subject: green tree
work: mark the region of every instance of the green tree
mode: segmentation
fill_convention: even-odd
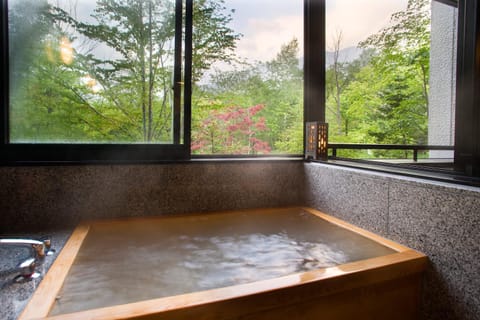
[[[23,81],[23,91],[30,93],[23,99],[17,99],[14,118],[24,123],[24,129],[36,132],[28,135],[42,135],[46,141],[105,142],[167,142],[171,140],[172,122],[172,90],[174,23],[174,1],[162,0],[98,0],[91,20],[83,21],[74,15],[75,10],[68,11],[43,1],[43,7],[32,14],[37,21],[44,21],[45,31],[42,36],[35,36],[35,58],[29,62],[24,58],[20,64],[30,66],[28,80]],[[194,63],[198,63],[193,78],[198,78],[212,62],[225,59],[233,48],[238,37],[227,25],[231,21],[230,13],[223,11],[222,1],[202,0],[197,2],[194,11]],[[11,38],[19,40],[20,30],[29,19],[23,19],[19,16],[12,19],[18,26],[11,29]],[[65,42],[72,54],[68,61],[61,60]],[[51,92],[58,100],[48,99],[45,92]],[[19,53],[24,48],[20,42]],[[32,114],[34,119],[26,119]],[[36,22],[33,31],[40,23]]]
[[[275,89],[270,97],[270,107],[266,111],[265,116],[271,129],[271,143],[274,147],[277,153],[284,153],[297,154],[302,153],[303,149],[303,71],[299,62],[299,45],[298,40],[294,38],[289,43],[282,45],[280,51],[272,61],[266,63],[268,74],[267,84]]]
[[[253,65],[243,64],[237,69],[230,71],[217,71],[212,74],[208,85],[197,86],[195,90],[194,111],[194,118],[192,122],[192,131],[201,130],[204,119],[208,119],[211,113],[233,106],[242,106],[263,105],[264,107],[258,115],[264,117],[268,130],[257,132],[256,137],[268,143],[272,148],[272,153],[301,153],[303,146],[303,72],[299,65],[299,43],[294,39],[288,43],[282,46],[278,54],[271,61],[259,62]]]
[[[343,123],[344,121],[344,117],[342,117],[342,93],[349,81],[349,75],[347,67],[349,64],[340,62],[340,51],[342,39],[342,32],[338,32],[334,39],[333,64],[326,70],[326,99],[331,101],[334,103],[326,103],[326,108],[334,114],[336,127],[336,134],[341,135],[343,131],[348,136],[348,129],[344,127]]]
[[[13,3],[9,10],[10,74],[10,136],[12,141],[25,142],[61,142],[85,140],[88,125],[94,112],[79,97],[79,93],[84,90],[83,86],[79,86],[79,74],[75,72],[71,57],[72,51],[65,30],[55,22],[51,14],[51,6],[45,1],[36,1],[24,0]]]
[[[172,41],[175,34],[174,15],[174,5],[171,1],[153,0],[149,1],[99,0],[96,4],[94,15],[95,23],[87,23],[76,20],[66,12],[57,7],[57,18],[73,26],[77,32],[95,43],[106,45],[115,58],[105,59],[92,52],[77,52],[77,59],[81,61],[84,72],[101,86],[97,96],[84,98],[90,100],[101,98],[103,103],[114,105],[116,109],[108,108],[103,114],[114,111],[109,117],[120,118],[122,123],[130,123],[129,131],[133,131],[131,136],[119,136],[120,140],[133,141],[170,141],[172,111],[170,104],[172,98],[170,78],[172,73],[171,57],[173,52]]]
[[[345,66],[343,70],[350,68],[350,80],[341,93],[341,115],[345,130],[339,135],[334,135],[335,141],[346,142],[389,144],[426,144],[428,115],[428,83],[430,39],[430,13],[429,0],[409,0],[406,10],[393,14],[391,18],[391,25],[370,36],[366,40],[361,42],[360,46],[368,51],[368,58],[360,64],[356,61]],[[374,156],[391,156],[400,157],[408,155],[401,152],[374,151]]]
[[[383,86],[378,93],[383,102],[382,106],[379,110],[378,127],[371,130],[371,134],[376,137],[377,143],[424,144],[427,140],[429,55],[430,47],[430,0],[409,0],[406,10],[395,13],[392,17],[393,25],[366,39],[361,45],[368,47],[375,47],[380,53],[372,59],[375,72],[383,75]]]
[[[236,47],[236,43],[242,35],[234,32],[229,26],[232,21],[232,14],[236,11],[233,9],[229,10],[224,6],[225,0],[197,0],[194,2],[193,23],[194,27],[193,34],[193,73],[192,77],[194,82],[198,82],[203,76],[205,72],[211,68],[212,64],[219,61],[230,63],[237,60],[234,51]]]
[[[340,31],[334,38],[332,55],[333,59],[332,64],[326,69],[326,116],[331,125],[330,133],[333,139],[338,139],[342,140],[350,134],[350,128],[354,128],[349,110],[349,104],[344,99],[344,92],[355,78],[357,73],[370,62],[373,53],[372,49],[363,50],[360,57],[350,62],[342,62],[341,52],[342,34]]]
[[[430,25],[431,21],[430,0],[409,0],[407,6],[406,10],[393,14],[391,18],[392,26],[383,29],[378,33],[369,37],[364,41],[360,43],[360,47],[371,48],[375,48],[381,51],[384,60],[380,62],[386,65],[392,65],[398,64],[411,67],[420,81],[422,95],[428,108],[428,90],[429,68],[430,40]]]

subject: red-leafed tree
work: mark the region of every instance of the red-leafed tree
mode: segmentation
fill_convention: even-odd
[[[203,119],[198,129],[194,133],[193,142],[191,147],[193,153],[226,154],[267,154],[271,152],[271,148],[268,142],[262,140],[256,137],[257,132],[268,131],[268,128],[265,122],[265,118],[257,115],[265,106],[261,104],[249,107],[231,106],[221,110],[213,110],[208,117]]]

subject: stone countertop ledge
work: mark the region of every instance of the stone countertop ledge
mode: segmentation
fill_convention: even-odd
[[[42,264],[38,265],[35,270],[41,275],[34,279],[15,279],[19,273],[16,269],[17,265],[29,257],[30,253],[29,249],[25,247],[9,246],[4,246],[0,247],[0,319],[5,320],[13,320],[17,319],[27,304],[37,287],[65,244],[74,229],[62,229],[39,233],[5,234],[0,235],[0,238],[40,239],[46,237],[50,238],[52,242],[52,248],[56,252],[50,256],[46,256]]]

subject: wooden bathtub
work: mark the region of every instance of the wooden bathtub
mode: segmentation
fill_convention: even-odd
[[[156,217],[87,222],[78,226],[39,286],[19,319],[213,319],[417,319],[419,305],[422,273],[426,267],[427,259],[423,254],[393,242],[310,208],[277,208],[195,215]],[[196,265],[195,259],[202,260],[209,256],[219,256],[219,260],[208,270],[202,265]],[[323,242],[336,237],[348,238],[340,244],[335,243],[325,246]],[[331,255],[324,259],[318,248],[330,249],[334,248]],[[184,242],[188,239],[209,244],[206,248]],[[306,241],[308,254],[303,258],[296,255],[303,252],[302,243]],[[82,278],[89,270],[94,272],[89,284]],[[179,260],[173,260],[170,254],[179,251]],[[240,271],[231,271],[230,266],[240,265]],[[262,264],[273,264],[273,271],[266,269]],[[130,272],[137,264],[146,268]],[[162,289],[161,279],[172,289]],[[260,256],[260,262],[249,263],[256,256]],[[199,231],[208,233],[204,238],[197,235]],[[229,255],[238,249],[240,253],[233,257]],[[137,258],[143,254],[149,262]],[[263,248],[260,255],[257,251],[259,246]],[[311,242],[313,238],[318,238],[318,243]],[[280,241],[280,247],[271,239]],[[318,258],[308,250],[317,252]],[[283,246],[291,243],[293,248]],[[110,289],[111,281],[116,284]],[[170,272],[166,277],[162,272]]]

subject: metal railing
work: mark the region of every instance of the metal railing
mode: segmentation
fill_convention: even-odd
[[[337,150],[341,149],[352,150],[396,150],[413,151],[413,161],[418,161],[418,152],[421,151],[439,150],[446,151],[453,151],[455,147],[451,146],[429,145],[410,145],[388,144],[365,144],[343,143],[329,143],[327,148],[332,150],[332,157],[337,157]]]

